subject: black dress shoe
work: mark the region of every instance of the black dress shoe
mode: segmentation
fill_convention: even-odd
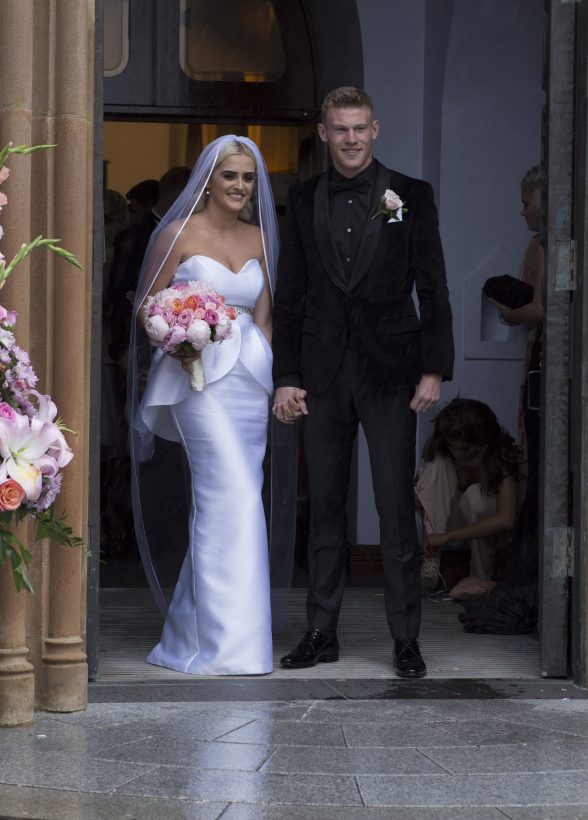
[[[319,629],[314,629],[307,632],[292,652],[281,658],[280,663],[283,668],[306,668],[314,666],[321,661],[327,663],[338,661],[339,657],[339,644],[335,634],[326,632]]]
[[[417,639],[395,639],[394,644],[394,665],[397,676],[403,678],[419,678],[426,676],[426,665],[421,655],[419,645]]]

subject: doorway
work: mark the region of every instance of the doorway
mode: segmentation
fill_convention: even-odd
[[[215,97],[203,95],[199,103],[195,96],[202,80],[179,81],[167,82],[162,66],[170,67],[170,60],[159,63],[157,56],[153,56],[147,73],[134,73],[134,87],[130,79],[132,71],[124,69],[115,93],[116,74],[106,80],[105,93],[110,96],[105,105],[106,126],[105,139],[109,128],[137,126],[144,127],[150,122],[152,126],[168,128],[167,123],[187,129],[182,137],[170,139],[166,149],[167,167],[183,158],[176,152],[179,145],[191,146],[195,151],[206,133],[205,129],[228,128],[230,132],[245,133],[242,129],[272,127],[300,129],[296,140],[298,147],[313,130],[309,120],[316,120],[319,99],[325,88],[344,83],[363,85],[362,75],[365,68],[367,82],[375,97],[386,98],[388,94],[393,94],[385,77],[377,77],[375,71],[375,54],[377,54],[378,30],[382,28],[382,20],[371,16],[366,4],[348,3],[345,8],[337,6],[337,19],[341,21],[342,31],[351,43],[354,35],[356,40],[350,51],[355,62],[352,72],[335,63],[316,59],[321,47],[321,36],[323,36],[324,52],[332,54],[335,48],[326,26],[318,23],[309,10],[311,4],[299,3],[303,18],[311,43],[312,63],[314,67],[314,87],[307,85],[306,103],[286,111],[293,98],[276,95],[261,85],[256,87],[256,94],[239,98],[239,86],[221,84],[216,87],[222,92]],[[477,12],[468,4],[455,1],[445,4],[444,12],[440,17],[435,10],[435,4],[428,4],[424,20],[420,19],[416,13],[403,7],[384,12],[394,14],[399,25],[405,26],[406,48],[415,64],[415,71],[419,68],[417,64],[422,57],[425,68],[425,94],[420,111],[412,110],[413,102],[407,99],[404,110],[415,117],[394,132],[393,122],[386,123],[382,133],[388,139],[379,143],[379,157],[388,163],[414,174],[431,180],[441,194],[439,198],[441,221],[453,243],[464,231],[469,215],[462,206],[455,208],[455,195],[459,188],[460,175],[456,173],[450,178],[454,181],[448,186],[448,171],[455,172],[461,159],[469,157],[469,146],[463,146],[461,152],[454,149],[453,165],[448,166],[442,152],[448,152],[452,143],[444,129],[453,129],[458,140],[460,130],[468,121],[473,122],[465,97],[465,86],[457,57],[464,52],[464,45],[460,40],[462,33],[470,48],[475,41],[482,51],[490,42],[490,34],[485,42],[482,33],[478,33],[478,40],[471,39],[471,32],[485,27],[488,31],[500,28],[493,19],[490,8]],[[511,400],[504,397],[504,385],[514,389],[518,376],[516,357],[505,356],[503,365],[510,369],[508,377],[501,380],[498,375],[495,384],[501,387],[501,394],[484,374],[484,369],[472,338],[464,336],[462,327],[458,335],[458,349],[461,342],[470,352],[467,367],[471,377],[468,390],[476,390],[506,405]],[[358,459],[358,512],[354,535],[356,544],[367,552],[376,545],[372,533],[373,516],[370,509],[369,474],[360,444]],[[162,20],[160,11],[153,5],[153,16],[145,15],[148,21],[134,26],[134,37],[143,25],[143,37],[152,37],[156,42],[161,33],[167,48],[177,48],[174,31],[180,18]],[[483,274],[480,268],[467,255],[476,250],[473,240],[463,254],[455,241],[451,251],[451,267],[462,283],[469,277],[470,284],[468,293],[472,291],[471,283]],[[532,5],[536,15],[538,5],[540,18],[543,12],[542,3],[533,4],[531,0],[517,0],[509,11],[518,20],[528,16]],[[449,70],[454,71],[451,80],[463,96],[449,99],[454,106],[451,115],[442,111],[444,105],[443,94],[450,87],[443,73]],[[499,264],[506,269],[509,263],[509,254],[498,253],[484,260],[487,268]],[[407,140],[401,133],[415,129],[417,120],[425,126],[419,147],[418,141]],[[567,654],[564,650],[563,671],[561,656],[557,666],[551,665],[546,674],[564,676]],[[540,151],[539,116],[536,123],[536,151],[530,151],[529,164],[538,158]],[[460,286],[455,295],[455,310],[461,310],[465,292]],[[517,218],[516,204],[518,179],[512,181],[513,206],[513,220]],[[351,23],[357,23],[359,17],[361,21],[362,41],[357,45],[358,25],[351,36]],[[107,182],[114,185],[114,165],[108,168]],[[513,230],[506,228],[510,244],[517,248]],[[130,0],[122,5],[132,15],[135,4]],[[316,154],[308,169],[318,170],[319,160]],[[435,135],[439,142],[439,151],[430,147]],[[497,226],[496,235],[504,239],[503,226]],[[490,338],[490,342],[509,342],[509,337],[496,339]],[[276,3],[274,9],[284,12],[284,4]],[[454,61],[451,65],[446,59],[448,53],[453,53]],[[242,110],[237,112],[239,99],[243,100]],[[556,593],[557,603],[561,610],[561,597]],[[189,86],[189,94],[183,95],[187,81]],[[389,111],[383,110],[382,116],[385,121]],[[495,345],[496,349],[504,349],[505,345]],[[218,105],[212,111],[211,101]],[[490,141],[486,151],[492,150]],[[525,168],[521,162],[521,176]],[[448,218],[451,213],[454,217],[453,222]],[[358,66],[358,57],[364,55]],[[136,145],[137,137],[130,139]],[[243,116],[243,112],[256,116]],[[215,135],[222,132],[210,130]],[[427,60],[422,56],[427,51]],[[300,77],[309,77],[307,72]],[[346,51],[341,45],[339,51]],[[510,261],[517,263],[513,256]],[[547,28],[552,24],[547,20]],[[495,359],[500,364],[500,356]],[[512,417],[508,423],[512,427]],[[411,72],[408,64],[406,71]],[[540,86],[540,74],[537,81]]]

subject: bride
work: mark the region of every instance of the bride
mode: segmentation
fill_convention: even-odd
[[[205,675],[265,674],[273,671],[268,547],[265,516],[261,496],[270,398],[272,394],[271,301],[277,250],[277,230],[268,173],[258,148],[250,139],[230,135],[215,140],[202,153],[186,187],[151,238],[141,273],[134,310],[139,322],[146,297],[174,284],[197,280],[207,282],[236,312],[230,340],[207,345],[200,354],[207,384],[201,393],[190,389],[189,373],[194,358],[154,353],[145,391],[139,402],[138,366],[134,363],[130,388],[132,419],[133,500],[137,535],[148,579],[163,612],[166,607],[148,550],[140,500],[140,469],[153,434],[183,444],[191,473],[191,504],[188,547],[158,645],[149,654],[147,662],[186,673]]]

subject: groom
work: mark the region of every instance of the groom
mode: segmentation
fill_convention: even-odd
[[[443,257],[431,185],[386,168],[372,157],[372,143],[380,130],[369,94],[352,86],[332,90],[324,100],[318,131],[320,139],[329,147],[332,169],[291,189],[280,256],[274,307],[274,414],[286,424],[304,416],[304,442],[310,493],[309,586],[307,601],[308,631],[292,652],[281,659],[283,668],[301,668],[338,660],[337,623],[342,600],[346,560],[346,511],[352,451],[360,422],[367,440],[380,525],[380,541],[384,572],[386,616],[394,644],[393,662],[398,677],[423,677],[427,672],[417,641],[420,623],[420,552],[415,525],[413,481],[415,463],[416,413],[431,409],[439,399],[441,381],[452,377],[453,336]],[[418,296],[419,316],[412,301],[413,285]]]

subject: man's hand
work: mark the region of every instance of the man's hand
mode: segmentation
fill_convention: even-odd
[[[441,375],[433,374],[423,374],[419,383],[416,388],[413,398],[410,404],[410,408],[417,413],[426,411],[434,407],[440,398]]]
[[[296,387],[278,387],[275,393],[274,401],[272,411],[279,420],[285,423],[292,423],[304,415],[308,414],[305,398],[307,394],[304,389]]]

